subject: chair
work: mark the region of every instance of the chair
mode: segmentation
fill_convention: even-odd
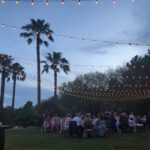
[[[70,121],[69,126],[69,133],[70,137],[74,137],[76,135],[77,129],[77,125],[76,121]]]
[[[94,128],[92,122],[85,122],[84,125],[84,137],[89,137],[87,138],[92,137],[93,137],[94,132]]]

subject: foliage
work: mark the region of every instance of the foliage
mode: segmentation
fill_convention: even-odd
[[[70,106],[75,106],[77,111],[91,111],[94,113],[98,111],[102,111],[107,109],[111,110],[126,111],[144,112],[149,111],[150,106],[149,99],[148,97],[141,101],[125,101],[127,102],[121,101],[115,101],[111,102],[103,101],[97,101],[93,98],[97,95],[92,95],[93,99],[89,100],[84,95],[89,92],[93,92],[98,93],[98,91],[102,91],[117,90],[123,91],[130,90],[128,91],[136,90],[136,91],[140,90],[144,93],[145,90],[149,90],[150,86],[149,80],[150,64],[150,51],[149,49],[146,55],[142,56],[138,56],[133,57],[131,61],[126,64],[125,66],[118,68],[115,70],[110,69],[106,72],[105,73],[97,72],[86,73],[86,74],[78,76],[75,80],[71,82],[65,83],[60,87],[61,91],[61,99],[63,99],[63,103],[66,105],[64,106],[70,108],[74,109]],[[79,97],[75,96],[77,95],[81,95]],[[80,103],[77,102],[80,101]]]
[[[42,101],[39,107],[39,110],[40,114],[45,115],[50,114],[51,115],[55,115],[56,113],[60,115],[64,113],[66,109],[67,108],[63,107],[64,106],[60,104],[60,100],[57,100],[53,97],[47,100]]]
[[[11,111],[11,107],[8,107],[4,108],[4,109],[0,111],[0,122],[2,122],[2,123],[7,125],[12,124],[13,120],[13,119]]]
[[[30,126],[34,126],[36,122],[37,116],[37,115],[32,104],[33,103],[29,101],[23,106],[25,107],[21,108],[18,110],[17,111],[15,115],[15,124],[20,125],[24,127]]]
[[[49,46],[49,45],[48,41],[52,41],[52,42],[54,41],[52,35],[53,31],[50,28],[50,24],[45,22],[45,20],[37,19],[38,20],[31,19],[29,24],[27,24],[23,26],[22,27],[22,28],[25,32],[20,33],[20,36],[26,39],[27,39],[27,43],[30,44],[35,40],[36,40],[36,48],[37,64],[37,104],[39,105],[41,102],[41,76],[40,59],[40,46],[43,45],[47,47]],[[45,41],[45,36],[48,39],[46,40]]]
[[[43,69],[42,73],[46,72],[47,74],[51,68],[52,69],[54,73],[54,98],[57,99],[57,73],[59,73],[61,69],[64,73],[69,74],[67,73],[71,70],[70,69],[69,63],[67,59],[62,57],[62,53],[60,52],[53,52],[52,54],[48,53],[47,54],[46,58],[45,56],[46,60],[47,61],[41,61],[41,63],[44,63]]]
[[[9,56],[5,54],[0,54],[0,66],[1,80],[1,88],[0,103],[0,110],[2,110],[4,101],[5,87],[5,82],[6,78],[8,82],[10,79],[9,74],[10,76],[10,67],[12,63],[13,59],[12,56]]]

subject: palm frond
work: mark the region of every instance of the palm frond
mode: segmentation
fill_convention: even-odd
[[[62,58],[61,61],[61,63],[65,64],[69,64],[68,60],[66,58]]]
[[[44,41],[44,44],[47,48],[49,45],[50,44],[46,41]]]
[[[33,40],[30,38],[28,38],[27,41],[28,45],[32,43]]]
[[[27,32],[20,33],[20,36],[26,38],[28,38],[33,36],[35,35],[31,32],[27,33],[29,32]]]
[[[44,61],[39,62],[41,63],[48,64],[46,63],[48,62]]]
[[[60,63],[62,53],[60,52],[53,52],[53,56],[54,62],[55,64],[59,64],[59,61]]]
[[[70,73],[70,69],[69,65],[63,65],[62,68],[65,73],[68,74],[69,71]]]
[[[49,61],[51,62],[49,63],[53,63],[54,61],[54,60],[51,54],[49,53],[46,54],[48,55],[44,57]]]

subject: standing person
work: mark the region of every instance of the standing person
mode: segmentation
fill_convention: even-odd
[[[127,133],[128,125],[128,117],[126,113],[124,111],[122,114],[121,112],[120,121],[120,126],[121,132],[125,133],[126,131]]]
[[[58,115],[57,113],[54,118],[53,116],[53,122],[54,120],[53,124],[54,122],[53,131],[59,132],[57,131],[60,131],[60,124],[61,120],[59,116]]]
[[[72,115],[68,114],[66,116],[61,119],[61,129],[60,133],[62,134],[64,131],[65,133],[69,131],[69,124],[71,120],[71,116]]]
[[[116,117],[115,119],[116,113],[114,113],[112,112],[110,117],[111,127],[113,132],[117,132],[116,123]]]
[[[51,125],[51,119],[49,115],[44,119],[44,132],[47,133],[50,131]]]
[[[120,127],[120,116],[121,115],[117,114],[115,116],[116,124],[117,133],[118,131],[120,133],[121,132]]]
[[[129,114],[128,123],[130,128],[132,128],[132,131],[135,132],[136,132],[136,119],[132,111],[130,115]]]

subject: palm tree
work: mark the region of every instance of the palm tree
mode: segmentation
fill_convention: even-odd
[[[0,105],[0,111],[3,107],[4,100],[5,86],[5,80],[7,79],[8,82],[10,79],[9,77],[10,73],[10,67],[12,63],[13,59],[12,57],[5,54],[0,54],[0,66],[1,80],[1,90]]]
[[[11,67],[12,76],[13,84],[13,89],[12,104],[12,114],[14,111],[15,100],[16,86],[16,82],[17,80],[24,81],[26,78],[26,74],[23,67],[18,63],[13,63]]]
[[[59,70],[63,70],[64,74],[65,72],[67,75],[70,70],[69,63],[67,59],[63,58],[62,59],[62,55],[61,52],[53,52],[52,54],[48,53],[47,54],[46,58],[45,56],[46,60],[47,61],[40,61],[43,63],[44,63],[43,69],[42,72],[43,73],[45,72],[48,73],[50,68],[51,69],[54,71],[54,98],[57,99],[57,73],[61,71]]]
[[[26,31],[22,33],[21,32],[20,36],[25,38],[27,39],[27,43],[30,44],[32,43],[35,38],[36,40],[36,47],[37,63],[37,101],[38,107],[41,101],[41,80],[40,71],[41,73],[40,68],[40,47],[43,43],[47,48],[49,45],[49,43],[44,39],[42,39],[42,37],[43,35],[47,37],[49,41],[54,41],[52,35],[53,31],[50,28],[50,24],[45,22],[45,20],[36,19],[38,20],[31,19],[29,24],[27,24],[24,26],[22,26],[22,29]]]

